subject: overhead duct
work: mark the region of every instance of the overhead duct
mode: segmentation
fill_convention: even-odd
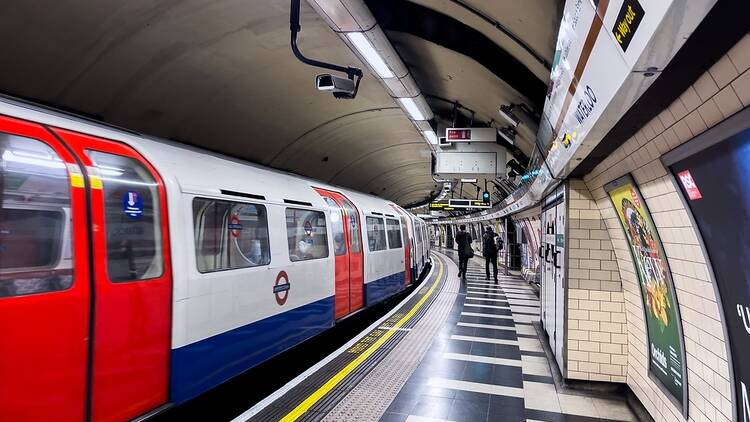
[[[363,0],[306,0],[310,5],[340,37],[370,70],[372,75],[379,80],[389,94],[413,123],[433,152],[437,149],[438,141],[433,122],[434,116],[416,82],[384,33]]]

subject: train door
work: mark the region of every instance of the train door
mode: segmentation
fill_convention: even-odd
[[[410,228],[406,218],[402,214],[400,217],[402,228],[402,235],[405,240],[403,243],[404,248],[405,278],[405,285],[407,286],[411,284],[413,278],[412,275],[412,269],[414,266],[412,262],[412,251],[417,250],[414,246],[414,236],[410,236]]]
[[[167,222],[166,195],[163,183],[154,168],[134,150],[123,144],[63,130],[54,130],[71,147],[87,170],[88,176],[93,258],[93,343],[91,348],[90,381],[91,418],[95,420],[125,420],[141,415],[167,402],[171,325],[171,295],[172,289]]]
[[[73,155],[42,126],[0,116],[0,420],[83,420],[86,416],[86,396],[89,325],[90,288],[85,189],[81,171]]]
[[[413,246],[414,237],[409,235],[409,226],[404,212],[396,206],[392,204],[389,205],[398,213],[401,221],[403,242],[404,251],[405,279],[405,287],[411,284],[412,276],[411,278],[412,261],[411,259],[412,251],[416,249]]]
[[[335,318],[339,319],[363,307],[364,281],[364,261],[361,240],[360,220],[359,213],[355,206],[341,193],[315,188],[324,200],[331,208],[331,217],[334,240],[335,270]],[[340,236],[338,242],[336,236]]]

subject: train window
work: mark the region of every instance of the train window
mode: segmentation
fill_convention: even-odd
[[[193,205],[194,238],[195,244],[197,268],[202,273],[266,265],[270,264],[270,248],[266,208],[262,205],[202,198],[194,198]]]
[[[349,221],[349,227],[351,247],[351,253],[361,253],[360,236],[360,227],[359,220],[357,216],[357,212],[348,200],[342,200],[345,209],[346,209]]]
[[[109,279],[113,282],[124,282],[151,279],[161,276],[163,271],[160,206],[158,187],[150,171],[135,159],[118,155],[97,151],[86,151],[98,170],[103,186],[107,257],[107,268]]]
[[[387,249],[386,240],[386,233],[382,218],[373,217],[367,216],[366,220],[368,236],[369,250],[372,251],[378,251]]]
[[[72,241],[70,223],[71,204],[68,176],[65,163],[60,159],[54,150],[42,142],[27,138],[0,133],[0,205],[0,298],[68,289],[73,283]]]
[[[386,219],[387,233],[389,248],[391,249],[402,248],[401,227],[399,221],[395,219]]]
[[[286,217],[287,233],[290,261],[300,261],[323,258],[327,257],[329,253],[328,249],[325,214],[322,212],[302,209],[286,208]]]
[[[334,246],[334,255],[339,256],[346,254],[346,248],[344,232],[344,228],[342,220],[342,212],[340,206],[332,199],[328,197],[323,197],[324,200],[330,207],[331,222]]]

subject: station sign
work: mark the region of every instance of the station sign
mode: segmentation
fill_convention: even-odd
[[[490,202],[486,202],[482,200],[460,199],[450,199],[448,205],[454,208],[473,209],[486,209],[491,208],[492,204]]]
[[[446,128],[446,141],[454,143],[461,142],[490,142],[495,143],[497,138],[497,129],[489,127],[491,128]]]

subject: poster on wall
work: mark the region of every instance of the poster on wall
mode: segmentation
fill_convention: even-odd
[[[741,422],[750,421],[750,324],[750,274],[747,270],[750,265],[750,189],[747,184],[750,171],[750,109],[746,109],[697,138],[685,144],[664,157],[664,162],[672,172],[698,229],[710,262],[724,315],[730,355],[734,386],[734,401],[737,412],[736,420]]]
[[[686,404],[686,390],[684,358],[684,345],[680,317],[672,280],[665,253],[645,202],[633,180],[629,175],[608,184],[605,188],[609,195],[623,229],[631,254],[639,282],[648,338],[649,373],[659,381],[679,405],[685,414]]]

